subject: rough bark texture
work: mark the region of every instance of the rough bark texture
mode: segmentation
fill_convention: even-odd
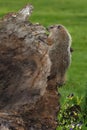
[[[50,60],[48,50],[49,52],[49,47],[47,44],[47,36],[45,27],[39,24],[33,24],[28,21],[27,22],[27,18],[31,13],[33,8],[32,5],[27,5],[27,6],[17,13],[11,13],[6,15],[0,22],[0,130],[55,130],[55,129],[57,125],[57,113],[59,110],[59,97],[57,91],[56,85],[55,84],[55,80],[52,88],[47,86],[48,83],[47,78],[50,74],[51,66],[51,62]]]

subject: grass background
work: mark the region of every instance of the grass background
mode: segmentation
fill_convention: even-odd
[[[62,88],[59,89],[59,92],[60,90],[62,96],[61,100],[62,104],[65,98],[69,93],[73,93],[77,96],[82,97],[80,96],[84,96],[86,90],[87,84],[87,0],[47,0],[7,0],[0,0],[0,17],[1,17],[8,12],[16,12],[22,8],[22,7],[28,3],[30,3],[34,5],[34,11],[30,19],[33,23],[39,22],[45,26],[48,26],[52,24],[63,24],[69,31],[72,37],[72,46],[74,50],[73,54],[72,55],[72,63],[68,71],[67,76],[67,81],[66,85]]]

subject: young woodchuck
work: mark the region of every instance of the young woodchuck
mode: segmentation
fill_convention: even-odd
[[[48,29],[48,30],[50,33],[47,40],[49,46],[50,44],[51,46],[51,47],[49,51],[49,54],[52,64],[50,75],[48,78],[48,81],[54,80],[55,78],[55,81],[59,87],[60,86],[63,85],[65,82],[65,75],[68,68],[70,64],[71,60],[71,53],[70,49],[71,51],[70,45],[71,47],[71,37],[69,33],[66,28],[62,25],[53,25],[55,26],[50,26]]]

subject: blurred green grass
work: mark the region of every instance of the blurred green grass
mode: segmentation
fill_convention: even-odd
[[[22,1],[14,0],[0,0],[0,18],[8,12],[16,12],[22,8],[22,7],[28,3],[30,3],[34,5],[34,11],[30,19],[33,23],[38,22],[44,25],[44,26],[48,26],[52,24],[62,24],[67,27],[72,37],[72,46],[74,50],[74,51],[72,55],[72,63],[68,71],[67,76],[67,82],[65,86],[64,87],[59,89],[60,93],[61,92],[62,97],[61,99],[63,103],[65,96],[66,96],[70,93],[74,93],[76,95],[81,96],[79,97],[84,96],[85,90],[85,89],[87,86],[87,0],[78,0],[80,1],[74,0],[48,0],[50,1],[44,0],[20,0]]]

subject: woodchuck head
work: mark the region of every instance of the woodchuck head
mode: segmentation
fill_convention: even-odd
[[[57,43],[58,44],[59,43],[63,44],[61,43],[65,44],[63,43],[71,45],[71,37],[67,29],[62,25],[54,25],[47,28],[47,29],[50,34],[49,35],[47,41],[48,41],[48,45],[56,44]]]

